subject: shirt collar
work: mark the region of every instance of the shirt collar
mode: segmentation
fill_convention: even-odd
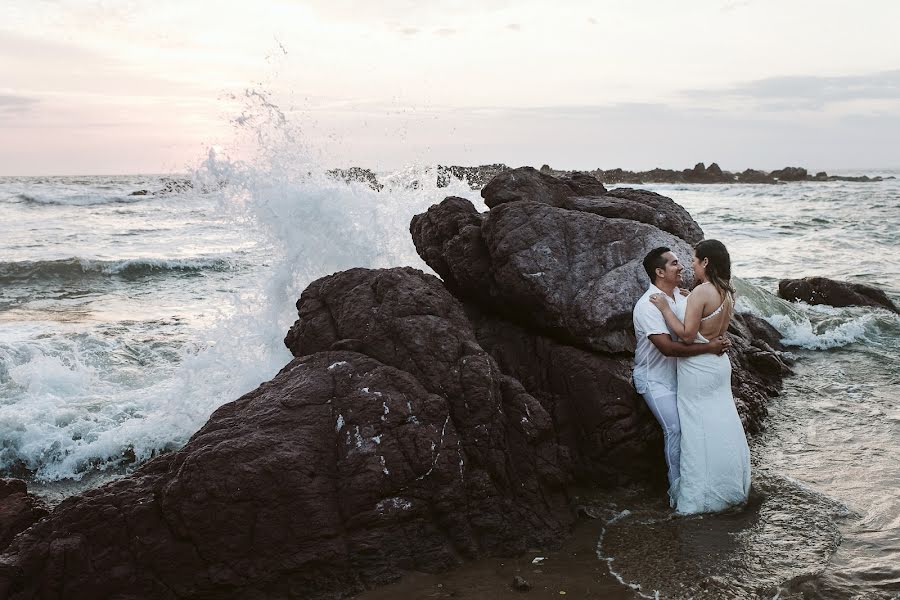
[[[663,291],[654,284],[651,283],[649,290],[652,293],[659,293],[664,295],[669,301],[673,301],[677,302],[679,296],[681,295],[677,287],[674,291],[674,298]]]

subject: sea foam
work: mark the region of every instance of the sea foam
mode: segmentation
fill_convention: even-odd
[[[446,189],[437,187],[434,167],[410,168],[386,178],[390,182],[380,193],[361,183],[339,181],[311,164],[233,162],[212,151],[194,174],[197,190],[212,180],[218,215],[260,249],[266,263],[250,266],[253,282],[230,295],[227,306],[209,306],[208,313],[220,315],[187,339],[144,340],[127,327],[121,338],[113,331],[54,325],[53,333],[7,337],[0,347],[0,389],[11,398],[0,403],[0,469],[41,481],[77,479],[96,470],[119,470],[182,446],[218,406],[239,397],[275,375],[291,358],[282,338],[296,316],[295,301],[313,279],[347,268],[411,266],[429,270],[416,253],[408,229],[411,217],[451,194],[471,198],[481,211],[486,208],[466,183],[454,179]],[[6,277],[49,276],[136,276],[169,271],[231,269],[227,258],[201,257],[182,259],[141,259],[110,261],[76,258],[25,265],[6,265]]]

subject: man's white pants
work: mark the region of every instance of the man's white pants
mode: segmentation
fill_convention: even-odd
[[[651,382],[647,385],[647,389],[642,395],[651,411],[661,426],[664,434],[664,444],[665,458],[668,469],[668,480],[671,487],[680,476],[680,445],[681,435],[680,424],[677,407],[677,392],[655,382]]]

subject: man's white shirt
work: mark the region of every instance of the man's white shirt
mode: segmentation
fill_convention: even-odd
[[[649,301],[650,296],[655,293],[662,294],[676,314],[684,314],[684,306],[687,302],[687,297],[683,296],[678,289],[674,290],[674,299],[652,284],[637,302],[633,310],[633,321],[636,338],[635,362],[633,376],[633,380],[636,390],[642,394],[646,392],[651,382],[660,384],[673,391],[677,389],[677,371],[675,358],[666,356],[659,351],[649,338],[652,334],[665,334],[677,339],[667,325],[661,311]]]

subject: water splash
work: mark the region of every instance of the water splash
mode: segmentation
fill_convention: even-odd
[[[789,347],[797,347],[812,350],[822,350],[843,347],[854,343],[869,341],[897,331],[900,327],[900,316],[893,315],[884,310],[865,307],[847,307],[839,308],[822,305],[811,305],[804,303],[792,303],[779,298],[761,287],[735,277],[734,281],[738,297],[737,309],[761,316],[782,334],[782,343]]]
[[[0,403],[0,437],[4,438],[0,467],[5,473],[27,474],[35,481],[78,479],[97,470],[121,470],[184,444],[216,408],[271,378],[292,357],[281,340],[296,316],[295,302],[304,288],[316,278],[352,267],[412,266],[428,270],[416,253],[408,229],[411,217],[451,194],[473,198],[480,211],[486,208],[465,182],[452,179],[448,188],[438,188],[434,166],[413,166],[383,178],[388,184],[379,192],[360,182],[347,182],[330,175],[301,142],[300,132],[268,95],[254,90],[244,95],[247,103],[234,123],[253,143],[240,153],[251,159],[231,159],[224,150],[212,149],[191,176],[192,183],[166,201],[203,209],[213,203],[216,215],[234,235],[241,250],[241,280],[231,293],[201,300],[214,303],[191,308],[204,314],[206,325],[186,332],[176,323],[157,323],[143,336],[137,322],[122,320],[122,330],[90,326],[90,313],[79,326],[24,337],[0,344],[0,387],[11,400]],[[111,262],[100,266],[118,273],[132,264]]]

